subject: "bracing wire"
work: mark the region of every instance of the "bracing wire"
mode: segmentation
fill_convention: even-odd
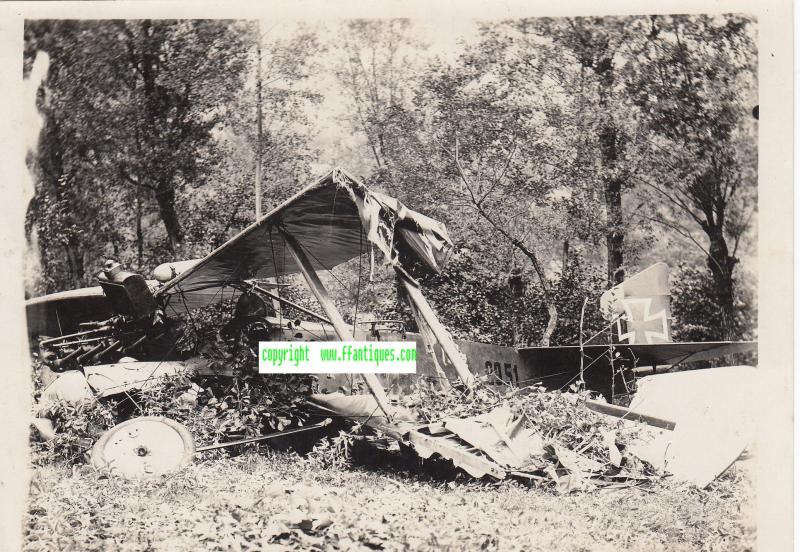
[[[269,237],[270,243],[271,255],[273,262],[273,267],[275,274],[275,279],[276,283],[279,283],[279,273],[275,256],[274,245],[272,237],[272,227],[270,224],[269,229]],[[282,329],[283,326],[282,319],[282,305],[279,305],[277,314],[279,319],[279,325]],[[280,297],[280,288],[276,288],[276,292]],[[283,266],[285,267],[285,263]]]
[[[362,268],[363,246],[363,228],[362,228],[359,235],[359,251],[358,278],[356,299],[353,317],[353,334],[355,335],[357,324],[357,318],[360,300],[360,295],[362,280]]]

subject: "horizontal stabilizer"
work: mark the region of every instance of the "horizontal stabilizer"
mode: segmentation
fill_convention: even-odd
[[[645,369],[666,365],[670,366],[686,362],[709,360],[731,354],[757,351],[757,342],[744,341],[740,342],[697,342],[627,345],[629,344],[613,344],[614,370],[616,374],[621,369],[633,370],[638,368]],[[527,385],[539,381],[550,389],[557,389],[570,385],[578,380],[581,366],[581,346],[556,346],[554,347],[534,347],[518,349],[518,353],[525,367],[525,378]],[[612,378],[620,392],[625,392],[625,384],[619,376],[611,377],[610,345],[585,345],[583,349],[584,380],[587,388],[603,393],[609,400],[613,392]]]
[[[679,363],[713,359],[730,354],[757,351],[757,341],[721,342],[679,342],[655,344],[613,344],[615,354],[618,358],[635,361],[637,366],[675,365]],[[580,366],[580,345],[568,346],[532,347],[517,349],[524,360],[536,363],[567,363],[575,367]],[[586,356],[592,359],[609,351],[609,345],[585,345],[583,349]]]

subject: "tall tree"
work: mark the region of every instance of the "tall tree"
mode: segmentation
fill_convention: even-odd
[[[54,23],[45,21],[26,22],[25,34],[24,71],[29,70],[39,50],[47,51],[50,60],[48,73],[37,94],[37,107],[43,117],[36,153],[30,160],[30,170],[35,174],[35,193],[26,213],[26,232],[29,236],[34,233],[42,268],[41,281],[44,290],[27,290],[35,292],[52,291],[86,283],[86,253],[90,236],[102,233],[109,235],[113,232],[98,215],[91,187],[82,185],[85,166],[79,159],[82,150],[78,146],[80,136],[69,117],[70,109],[63,96],[52,92],[63,83],[67,86],[74,85],[77,76],[67,69],[79,54],[75,47],[79,39],[80,30],[77,22],[65,21],[58,25],[59,39],[55,38]]]
[[[622,193],[628,180],[628,162],[637,149],[628,146],[629,136],[636,133],[635,123],[620,123],[623,86],[615,78],[613,57],[621,41],[623,21],[519,20],[483,25],[481,41],[467,48],[451,67],[432,65],[417,104],[425,113],[440,155],[428,154],[426,158],[444,168],[449,160],[450,168],[437,177],[440,182],[453,182],[452,192],[471,208],[491,228],[529,262],[542,289],[550,320],[540,340],[546,344],[556,327],[558,314],[547,261],[558,256],[566,268],[570,241],[606,242],[609,280],[613,283],[623,278],[623,249],[626,224],[622,215]],[[518,270],[512,263],[509,272]]]
[[[593,89],[593,109],[597,117],[594,130],[600,167],[606,218],[605,234],[608,278],[610,284],[621,283],[624,279],[624,252],[625,224],[622,205],[622,193],[628,185],[627,171],[620,166],[627,162],[625,151],[630,138],[625,132],[623,125],[619,124],[618,108],[622,102],[619,96],[619,77],[616,65],[620,63],[618,52],[631,37],[625,31],[631,21],[614,18],[578,18],[566,20],[559,25],[548,25],[553,40],[564,45],[580,66],[581,88],[588,79]],[[592,78],[585,78],[585,71],[590,72]]]
[[[602,229],[609,285],[621,282],[625,275],[626,236],[630,227],[623,210],[624,195],[633,184],[631,176],[636,170],[641,154],[641,134],[636,115],[626,95],[625,82],[632,61],[627,50],[645,38],[641,31],[642,18],[636,17],[520,19],[486,28],[486,39],[498,49],[506,72],[539,88],[544,84],[552,90],[542,107],[551,112],[550,125],[567,147],[558,164],[562,166],[573,166],[578,181],[566,187],[573,193],[583,188],[580,199],[588,209],[601,209],[604,214]],[[537,94],[529,89],[528,94]]]
[[[388,19],[384,20],[351,20],[342,25],[342,33],[336,37],[343,44],[343,55],[334,71],[349,104],[348,119],[353,129],[366,137],[366,144],[379,175],[386,181],[391,180],[392,159],[398,155],[402,140],[400,132],[410,104],[415,64],[414,54],[422,44],[414,37],[412,21],[405,19]]]
[[[541,174],[527,164],[525,160],[537,155],[538,143],[536,132],[529,123],[533,118],[530,106],[517,102],[510,88],[498,89],[495,82],[481,83],[481,73],[465,64],[456,70],[441,69],[425,82],[426,89],[418,102],[429,106],[429,153],[424,159],[434,167],[436,186],[444,201],[466,216],[458,227],[472,236],[483,233],[488,229],[490,235],[499,236],[517,252],[529,261],[538,279],[548,311],[549,321],[540,341],[547,346],[557,323],[558,313],[550,282],[536,245],[544,227],[535,228],[531,221],[538,209],[546,208],[551,183],[541,178]],[[508,266],[509,276],[519,271],[513,253]],[[468,213],[478,214],[478,220]]]
[[[261,35],[261,105],[263,128],[261,143],[262,189],[262,210],[264,214],[307,184],[315,154],[310,142],[314,129],[308,118],[321,100],[321,95],[308,87],[307,78],[318,69],[316,58],[323,48],[312,31],[303,27],[299,27],[285,37],[275,37],[268,30]],[[253,192],[255,161],[258,149],[257,122],[257,80],[246,84],[228,112],[224,128],[216,134],[219,161],[210,169],[205,185],[182,197],[180,205],[186,212],[186,253],[195,256],[205,255],[254,221]],[[258,62],[255,47],[251,53],[253,65]],[[254,66],[252,72],[258,74]]]
[[[252,34],[245,24],[227,21],[116,20],[112,21],[29,21],[28,36],[37,43],[35,47],[50,52],[51,66],[45,91],[47,97],[45,118],[63,122],[72,139],[59,141],[75,165],[85,169],[79,185],[85,187],[95,186],[95,192],[102,193],[116,185],[117,191],[126,189],[131,204],[154,203],[163,226],[168,248],[174,252],[179,250],[184,237],[181,216],[176,207],[177,195],[184,187],[202,184],[213,161],[213,132],[225,117],[227,107],[236,96],[244,80]]]
[[[737,254],[740,245],[751,229],[751,221],[757,208],[756,149],[756,122],[751,114],[756,103],[755,54],[754,27],[752,20],[741,16],[704,16],[659,16],[651,18],[648,44],[640,52],[636,72],[629,82],[630,94],[646,113],[652,134],[652,176],[640,179],[657,202],[651,218],[692,242],[704,252],[714,283],[713,299],[721,308],[723,337],[735,338],[735,269],[739,261]]]

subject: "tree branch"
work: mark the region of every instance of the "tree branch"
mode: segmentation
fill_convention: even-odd
[[[118,168],[119,174],[123,179],[136,186],[141,188],[145,188],[155,192],[157,187],[141,182],[135,178],[131,175],[120,165]]]
[[[705,256],[713,262],[720,270],[724,272],[722,268],[719,264],[713,257],[708,249],[707,249],[694,238],[689,231],[677,224],[678,223],[669,222],[661,218],[651,217],[635,212],[628,214],[652,221],[671,229],[680,235],[689,240],[702,251]]]

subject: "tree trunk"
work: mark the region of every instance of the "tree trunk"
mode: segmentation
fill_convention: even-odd
[[[512,331],[511,342],[514,347],[522,346],[519,328],[519,310],[518,306],[521,302],[525,294],[526,285],[521,268],[515,266],[509,271],[508,282],[511,298],[514,303],[511,310],[512,324],[511,323]]]
[[[156,193],[156,198],[159,209],[159,213],[165,227],[171,252],[174,254],[178,252],[183,238],[183,233],[175,206],[175,190],[168,184],[160,184]]]
[[[721,339],[731,340],[735,338],[735,324],[734,291],[733,270],[738,260],[734,257],[730,256],[723,232],[721,228],[715,227],[707,231],[710,241],[709,256],[707,263],[712,275],[714,287],[713,293],[715,302],[720,308],[722,319],[719,324],[722,329]]]
[[[540,342],[541,346],[546,347],[550,345],[550,340],[558,321],[558,313],[554,298],[543,269],[535,253],[526,247],[518,240],[514,238],[511,243],[520,250],[530,260],[539,279],[544,293],[544,298],[548,311],[548,322]]]
[[[142,203],[141,192],[137,192],[136,201],[136,222],[137,256],[137,271],[141,273],[143,264],[143,239],[142,216]]]
[[[141,68],[146,118],[144,130],[150,137],[150,141],[160,136],[159,123],[165,117],[168,106],[158,83],[159,71],[159,38],[154,36],[152,21],[143,19],[140,23],[142,36],[141,51]],[[183,234],[175,206],[175,193],[169,170],[159,164],[158,156],[154,156],[149,160],[156,165],[152,167],[153,174],[161,175],[153,179],[157,181],[155,197],[159,208],[159,213],[166,229],[170,250],[174,255],[179,250],[182,240]],[[160,140],[154,141],[157,145]]]
[[[611,114],[614,77],[613,54],[607,52],[608,45],[606,41],[597,57],[593,67],[599,79],[598,91],[599,95],[599,107],[604,113],[606,121],[598,131],[601,163],[607,173],[614,171],[617,162],[623,152],[621,137]],[[623,182],[619,177],[605,176],[606,235],[608,281],[610,286],[620,283],[624,280],[623,261],[623,252],[624,234],[622,208],[622,188]]]
[[[622,228],[623,222],[621,183],[620,179],[609,179],[606,184],[605,195],[607,227],[606,239],[607,255],[607,265],[608,281],[610,286],[618,284],[624,280],[623,257],[624,232]]]
[[[84,281],[85,271],[83,257],[80,246],[78,244],[70,243],[65,246],[68,262],[70,269],[70,275],[73,286],[77,288],[83,287],[85,283]]]
[[[546,347],[550,346],[550,339],[557,325],[558,317],[557,309],[554,303],[551,299],[547,304],[548,310],[548,323],[541,339],[541,346]]]

